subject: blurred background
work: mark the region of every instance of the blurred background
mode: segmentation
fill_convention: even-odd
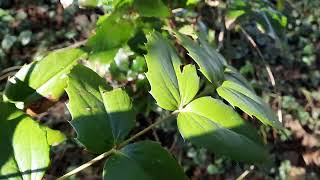
[[[268,146],[271,156],[270,161],[262,165],[255,166],[232,161],[224,157],[215,156],[204,149],[200,149],[184,142],[176,130],[175,122],[170,122],[154,129],[140,138],[158,141],[170,151],[182,165],[188,176],[192,179],[315,179],[320,178],[320,29],[320,0],[314,0],[267,0],[255,1],[233,0],[228,1],[216,0],[165,0],[164,2],[174,11],[171,19],[180,30],[188,33],[190,26],[195,24],[206,31],[210,43],[236,68],[249,80],[254,88],[273,109],[277,113],[285,127],[284,132],[277,132],[269,127],[259,126],[259,131]],[[100,8],[79,8],[76,2],[65,9],[59,0],[0,0],[0,91],[2,91],[8,78],[16,73],[22,65],[43,57],[48,51],[76,44],[80,44],[92,34],[97,20],[105,12]],[[152,97],[148,94],[149,86],[144,74],[146,66],[143,56],[145,52],[143,45],[145,38],[144,34],[137,32],[134,38],[130,39],[127,46],[122,47],[111,64],[95,61],[86,63],[115,86],[121,86],[126,88],[133,98],[137,115],[137,132],[146,127],[158,118],[167,114],[156,106]],[[36,119],[40,122],[56,129],[62,130],[70,138],[60,146],[54,147],[51,153],[52,162],[44,179],[55,179],[96,156],[87,152],[73,139],[76,135],[69,123],[70,115],[65,105],[66,96],[47,112],[37,115]],[[70,179],[100,179],[103,166],[103,160],[75,175]],[[150,28],[160,28],[162,22],[152,19],[145,19],[150,22]],[[244,118],[248,119],[247,115],[243,114]],[[105,5],[104,10],[109,7]]]

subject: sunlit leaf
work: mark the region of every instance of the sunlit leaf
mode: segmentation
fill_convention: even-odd
[[[189,104],[179,113],[177,121],[179,130],[185,140],[187,140],[199,147],[203,147],[220,155],[225,155],[235,160],[250,162],[262,162],[266,160],[267,154],[265,149],[260,140],[254,127],[246,122],[230,107],[226,105],[221,101],[208,97],[202,97],[193,101]]]
[[[180,107],[185,105],[189,103],[195,96],[197,93],[199,89],[199,82],[200,80],[197,74],[195,66],[191,65],[185,65],[181,74],[182,75],[178,75],[178,80],[180,95],[181,99],[181,103]]]
[[[145,57],[147,63],[148,71],[146,74],[151,86],[151,92],[152,96],[156,99],[158,105],[163,108],[169,110],[174,110],[178,109],[181,99],[180,100],[178,80],[176,74],[180,73],[180,68],[181,62],[174,49],[167,40],[162,37],[162,35],[157,32],[155,32],[148,36],[148,42],[146,45],[148,53]]]
[[[46,133],[47,139],[48,144],[52,146],[55,146],[61,143],[66,140],[66,136],[60,131],[58,130],[54,130],[48,127],[43,127]]]
[[[68,87],[66,89],[69,99],[68,108],[72,116],[71,124],[75,129],[77,133],[77,140],[86,147],[86,149],[95,153],[101,153],[106,151],[122,141],[128,134],[134,125],[135,119],[132,109],[131,101],[128,95],[123,90],[119,89],[111,90],[111,87],[106,84],[105,80],[89,68],[81,65],[76,65],[69,75]]]
[[[20,111],[12,104],[7,104],[0,101],[0,107],[1,111],[0,116],[0,147],[1,151],[0,156],[0,179],[20,179],[37,180],[41,180],[45,172],[49,165],[50,160],[49,157],[49,146],[47,140],[46,131],[35,121],[21,111]]]
[[[4,93],[4,99],[8,101],[22,104],[21,108],[28,105],[33,102],[42,98],[43,97],[51,101],[56,101],[62,96],[64,92],[64,88],[66,87],[67,75],[74,65],[76,65],[78,60],[86,54],[82,50],[74,49],[64,49],[62,50],[54,51],[39,61],[34,61],[33,63],[23,66],[16,75],[9,79],[6,86]]]
[[[223,73],[224,67],[222,63],[221,62],[221,57],[217,55],[217,53],[211,51],[206,46],[203,48],[195,42],[185,35],[176,32],[175,34],[177,38],[180,42],[187,50],[190,56],[199,66],[200,70],[207,79],[212,83],[217,86],[222,83],[223,77]]]
[[[131,20],[122,18],[118,13],[112,13],[114,14],[101,16],[97,24],[96,33],[90,37],[87,43],[87,46],[90,52],[89,57],[92,60],[98,60],[106,64],[111,62],[116,54],[119,48],[126,44],[129,39],[134,35],[135,29],[135,24]]]
[[[278,119],[275,115],[270,107],[259,97],[249,89],[242,85],[233,81],[229,81],[227,80],[219,87],[217,89],[218,94],[232,105],[236,107],[238,107],[243,111],[249,115],[255,117],[265,124],[267,124],[277,128],[281,128],[281,124]]]
[[[141,16],[150,17],[168,17],[170,14],[169,8],[160,0],[151,0],[153,1],[147,0],[134,0],[134,7],[138,12]]]

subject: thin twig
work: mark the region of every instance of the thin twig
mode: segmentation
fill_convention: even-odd
[[[50,49],[51,50],[58,50],[63,49],[76,48],[81,46],[87,43],[87,39],[84,40],[76,42],[75,43],[70,45],[66,47],[57,46]]]
[[[178,114],[178,111],[175,111],[166,117],[155,122],[146,128],[134,135],[117,146],[106,152],[98,156],[84,164],[71,171],[57,179],[57,180],[61,180],[66,179],[71,176],[81,171],[95,163],[107,157],[129,143],[153,128],[159,124],[165,121],[170,119]]]
[[[273,74],[269,65],[265,60],[262,54],[262,53],[257,45],[253,39],[246,31],[241,25],[239,25],[240,29],[246,37],[253,47],[257,52],[261,59],[265,65],[266,70],[268,74],[269,79],[272,85],[277,96],[277,102],[278,100],[277,107],[277,115],[280,122],[282,122],[282,116],[281,99],[281,95],[280,91],[278,91],[276,84],[275,78]]]
[[[0,81],[1,81],[8,78],[9,77],[15,75],[16,72],[9,72],[0,76]]]
[[[56,180],[61,180],[66,179],[71,176],[79,172],[95,163],[101,160],[110,155],[114,152],[116,151],[113,147],[112,149],[98,156],[86,163],[69,172]]]
[[[0,74],[3,74],[14,71],[18,71],[22,66],[13,66],[8,68],[7,68],[3,70],[2,70]]]
[[[255,166],[251,165],[249,170],[244,171],[236,180],[242,180],[255,168],[253,167]]]
[[[266,62],[264,58],[262,53],[257,45],[253,39],[246,31],[243,27],[239,25],[240,29],[246,37],[253,47],[257,52],[259,56],[265,65],[265,67],[269,77],[269,79],[273,87],[277,86],[276,85],[276,82],[273,74],[270,67]]]
[[[177,114],[178,114],[178,111],[175,111],[168,116],[155,122],[146,128],[134,135],[120,144],[119,144],[118,148],[120,148],[124,146],[133,140],[142,135],[156,126],[161,123],[167,120],[172,118],[173,117]]]

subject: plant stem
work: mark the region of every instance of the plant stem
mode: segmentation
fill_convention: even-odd
[[[103,159],[111,154],[115,151],[116,151],[113,147],[112,149],[98,156],[86,163],[80,166],[64,175],[57,179],[58,180],[62,180],[67,178],[79,172],[95,163]]]
[[[155,122],[146,128],[136,134],[132,136],[128,139],[124,141],[118,145],[118,148],[121,148],[133,140],[140,136],[144,134],[148,131],[150,130],[159,124],[173,117],[177,114],[178,114],[178,111],[175,111],[168,116]]]
[[[95,163],[107,157],[121,148],[145,133],[153,128],[159,124],[165,121],[170,119],[178,114],[178,111],[175,111],[166,117],[155,122],[146,128],[136,134],[132,136],[128,139],[124,141],[117,146],[102,154],[101,154],[93,159],[80,166],[64,175],[57,179],[57,180],[61,180],[66,179],[71,176],[81,171]]]

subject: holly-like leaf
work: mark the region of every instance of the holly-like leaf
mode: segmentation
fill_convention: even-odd
[[[108,16],[107,15],[100,17],[100,18],[97,24],[96,33],[92,36],[91,36],[86,44],[90,51],[89,58],[92,60],[97,60],[103,63],[107,64],[111,62],[118,51],[119,48],[126,44],[129,39],[134,35],[135,29],[135,25],[131,20],[127,19],[121,18],[121,14],[115,12]]]
[[[146,75],[151,86],[151,92],[152,96],[156,99],[158,105],[163,108],[169,110],[176,110],[182,107],[192,100],[197,93],[199,89],[199,78],[196,72],[195,66],[191,65],[185,66],[181,72],[180,66],[182,65],[179,57],[174,49],[167,40],[158,32],[154,32],[148,36],[148,42],[146,45],[148,53],[145,57],[147,63],[148,71]]]
[[[23,66],[21,70],[17,72],[15,76],[9,79],[4,92],[4,100],[16,103],[20,107],[18,108],[23,108],[29,105],[35,101],[40,99],[44,97],[45,98],[51,101],[57,101],[61,96],[64,92],[64,89],[66,86],[67,75],[74,65],[77,64],[78,59],[84,56],[85,54],[82,50],[76,49],[65,49],[52,52],[40,61],[34,61],[33,63]]]
[[[278,119],[275,115],[272,110],[263,100],[250,90],[244,86],[236,82],[227,80],[219,87],[217,89],[218,94],[232,105],[239,108],[246,113],[251,116],[255,116],[258,119],[265,124],[267,124],[277,128],[281,128],[282,126]]]
[[[20,179],[37,180],[41,180],[48,166],[50,161],[49,156],[49,145],[47,141],[47,135],[45,130],[35,121],[21,111],[18,110],[13,104],[9,104],[0,102],[0,107],[1,111],[0,116],[0,147],[1,151],[0,156],[0,179]]]
[[[226,105],[221,101],[210,97],[201,97],[191,102],[179,113],[177,121],[179,130],[185,140],[188,140],[197,146],[206,148],[211,151],[221,155],[225,155],[235,160],[250,162],[262,162],[266,159],[267,153],[263,146],[255,129],[255,128],[246,122],[230,107]]]
[[[128,95],[123,90],[119,89],[111,90],[111,87],[107,85],[104,79],[90,69],[82,65],[76,65],[69,75],[68,87],[66,89],[69,99],[68,108],[72,116],[71,124],[75,129],[77,133],[77,138],[81,144],[82,144],[90,151],[96,153],[101,153],[106,151],[122,141],[128,134],[130,130],[134,127],[135,119],[132,109],[131,101]]]
[[[134,7],[138,12],[141,16],[150,17],[167,17],[170,15],[170,11],[168,7],[160,0],[151,0],[153,1],[147,0],[134,0]]]
[[[171,155],[157,143],[150,141],[142,141],[136,143],[127,145],[119,151],[116,151],[107,161],[104,168],[103,175],[103,180],[124,179],[154,180],[186,180],[187,178],[183,171],[183,170]]]
[[[197,93],[199,89],[199,86],[200,80],[197,74],[196,69],[194,65],[185,65],[182,72],[178,77],[179,90],[180,92],[181,102],[180,107],[181,107],[187,104],[194,98]]]
[[[156,99],[158,105],[163,108],[169,110],[174,110],[178,109],[181,99],[180,100],[178,80],[176,74],[180,73],[180,68],[181,62],[174,49],[165,38],[163,38],[161,34],[157,32],[154,32],[147,37],[148,41],[146,46],[148,53],[145,57],[148,69],[148,71],[146,74],[151,86],[151,92],[152,96]]]
[[[185,35],[181,34],[182,33],[175,32],[175,36],[186,49],[188,52],[190,57],[199,65],[200,69],[200,70],[207,79],[212,83],[217,86],[218,86],[222,83],[223,79],[223,75],[224,67],[219,56],[215,53],[210,51],[209,47],[202,47]]]

